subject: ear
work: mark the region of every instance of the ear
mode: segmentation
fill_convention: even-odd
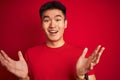
[[[67,20],[65,20],[65,28],[67,28]]]

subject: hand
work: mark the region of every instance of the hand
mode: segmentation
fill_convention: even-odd
[[[82,54],[78,60],[76,66],[76,68],[77,76],[81,76],[87,73],[91,70],[92,70],[95,65],[99,63],[100,58],[105,48],[100,46],[100,44],[94,51],[91,55],[91,57],[90,55],[87,59],[85,56],[88,50],[88,48],[85,48]]]
[[[18,77],[22,79],[23,78],[29,77],[28,76],[28,69],[27,64],[24,58],[23,57],[22,53],[21,52],[21,51],[18,52],[19,60],[17,61],[14,60],[9,57],[8,56],[3,50],[1,50],[0,55],[0,62],[2,65],[3,66],[10,72],[17,76]]]

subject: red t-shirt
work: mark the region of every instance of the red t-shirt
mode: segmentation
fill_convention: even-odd
[[[52,48],[48,47],[44,44],[33,48],[30,48],[25,55],[26,60],[28,64],[30,75],[32,79],[30,80],[76,80],[76,63],[79,57],[80,57],[83,50],[82,48],[76,47],[70,44],[66,43],[61,47],[57,48]]]

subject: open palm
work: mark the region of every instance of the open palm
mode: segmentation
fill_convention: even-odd
[[[23,57],[22,53],[21,52],[20,50],[18,53],[19,59],[20,60],[16,61],[12,59],[2,50],[1,49],[0,56],[0,61],[1,63],[7,70],[15,75],[20,78],[25,78],[28,74],[28,69],[27,64],[24,58]]]
[[[105,48],[103,47],[101,48],[100,44],[94,51],[91,56],[90,55],[87,59],[85,56],[87,53],[88,49],[86,47],[84,50],[82,54],[78,60],[76,66],[76,71],[78,76],[81,75],[83,75],[87,73],[92,69],[93,69],[94,66],[99,63],[100,58]]]

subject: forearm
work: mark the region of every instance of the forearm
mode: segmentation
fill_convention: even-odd
[[[94,74],[93,75],[89,75],[88,77],[87,73],[85,76],[78,76],[77,75],[76,80],[96,80],[96,78]]]
[[[28,76],[24,78],[19,78],[19,80],[30,80],[30,77]]]
[[[86,80],[84,75],[80,75],[82,76],[76,76],[76,80]]]
[[[79,75],[81,76],[76,76],[76,80],[89,80],[85,78],[85,75]]]

